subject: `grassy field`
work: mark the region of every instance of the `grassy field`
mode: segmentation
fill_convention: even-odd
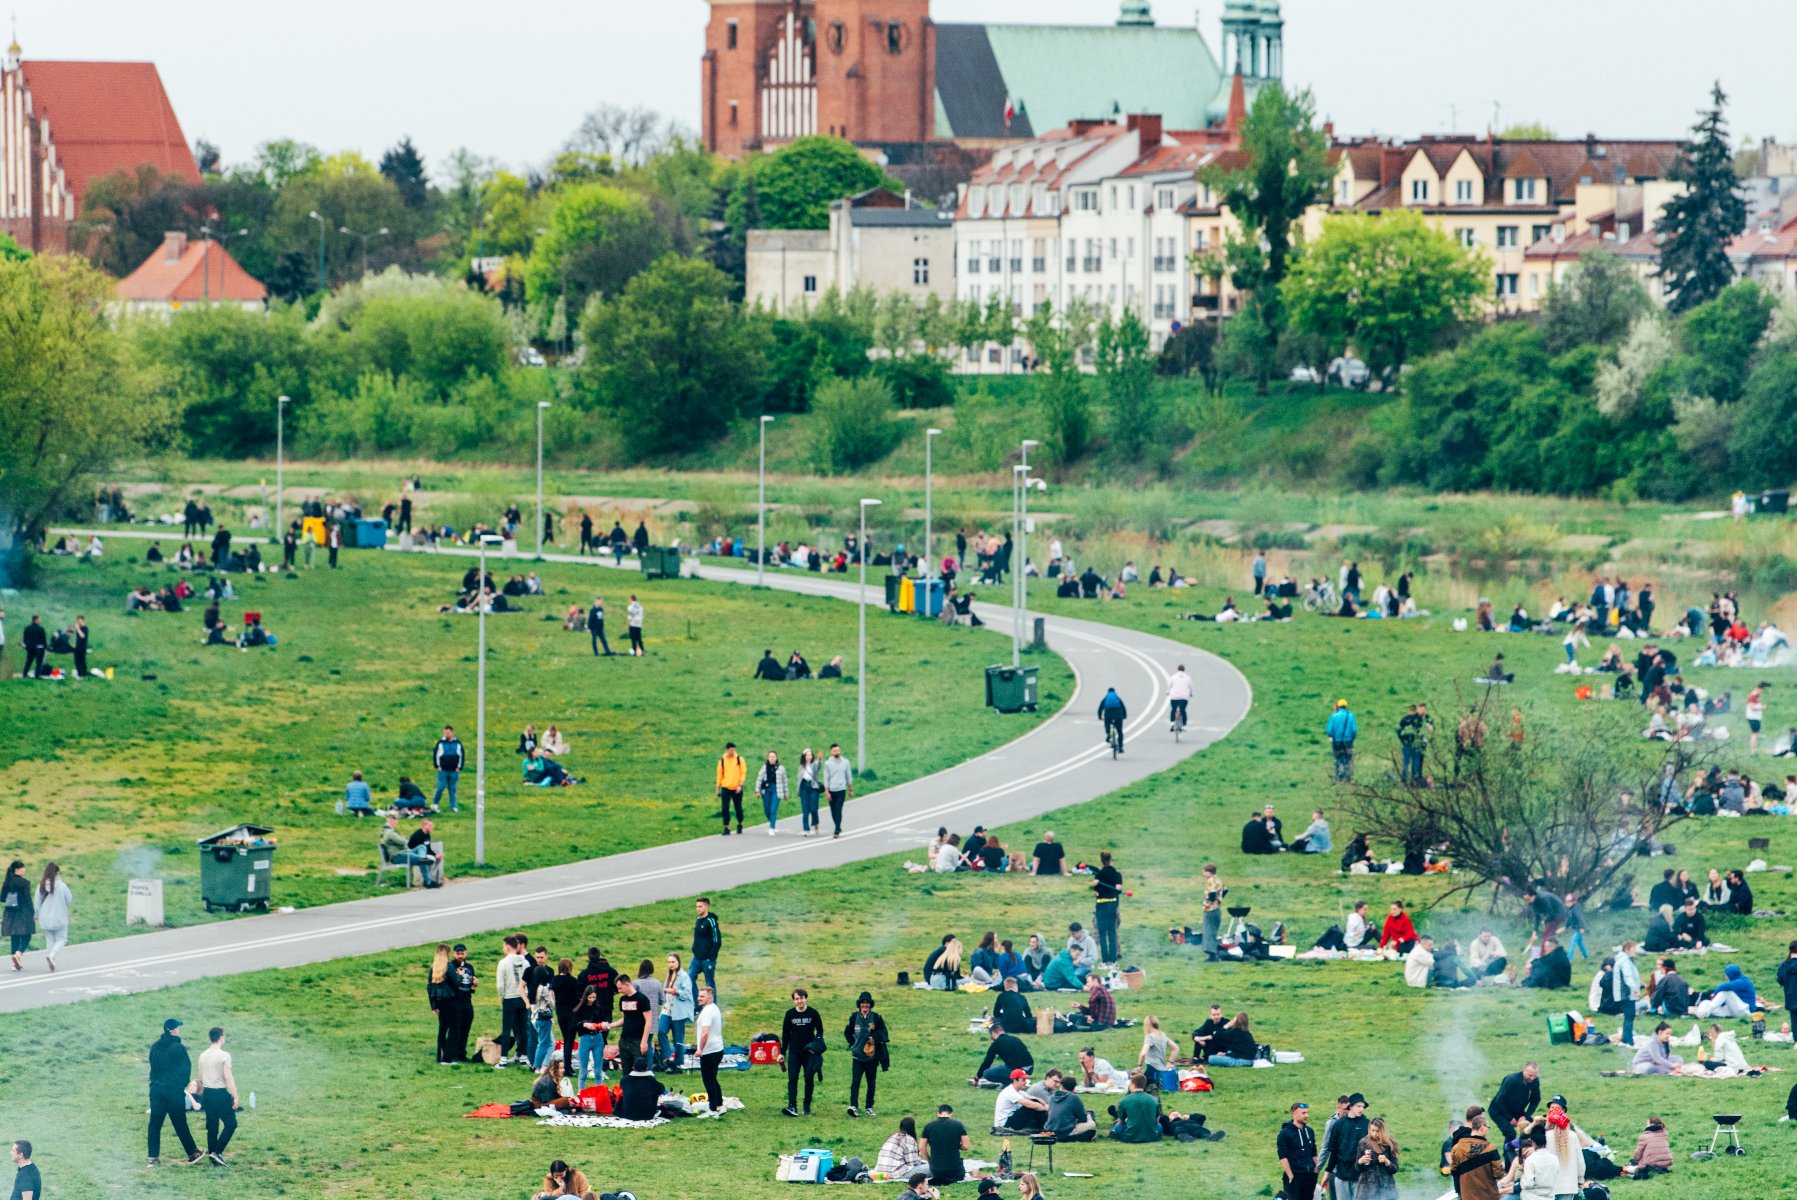
[[[276,904],[310,905],[370,895],[380,823],[333,814],[352,770],[363,770],[378,803],[394,798],[401,773],[434,792],[432,748],[443,724],[452,724],[474,755],[475,619],[441,614],[472,559],[344,551],[341,568],[236,578],[241,597],[222,605],[223,620],[237,626],[244,611],[260,611],[280,645],[248,652],[200,645],[203,600],[178,613],[124,614],[123,597],[138,581],[160,586],[175,576],[136,562],[148,544],[115,537],[103,565],[45,557],[38,589],[11,600],[12,671],[18,671],[17,634],[33,611],[57,629],[84,612],[93,631],[92,665],[114,668],[114,680],[4,685],[5,738],[0,740],[0,793],[11,813],[8,850],[33,866],[59,859],[77,895],[73,933],[78,941],[122,933],[126,879],[162,877],[170,924],[202,921],[194,840],[244,820],[277,829]],[[752,763],[771,747],[792,763],[806,744],[823,753],[834,739],[852,748],[856,697],[852,680],[770,685],[749,678],[763,648],[803,651],[816,669],[840,653],[854,670],[854,607],[694,580],[658,581],[595,568],[544,564],[545,596],[524,598],[524,613],[489,617],[487,867],[473,866],[474,769],[463,772],[460,814],[436,817],[451,876],[512,872],[715,832],[713,766],[725,740],[736,740]],[[984,709],[981,671],[1003,644],[979,632],[891,618],[870,620],[870,789],[914,778],[1013,738],[1071,694],[1071,675],[1058,659],[1043,664],[1043,712],[1001,718]],[[599,588],[606,597],[611,644],[627,647],[623,609],[634,591],[646,606],[647,657],[593,658],[586,632],[565,632],[560,619],[570,604],[588,605]],[[572,748],[564,763],[586,783],[566,790],[524,786],[515,745],[525,723],[557,724]],[[496,580],[530,569],[523,562],[489,561]]]
[[[749,1109],[719,1122],[682,1122],[646,1133],[567,1130],[460,1118],[481,1102],[522,1097],[524,1075],[432,1065],[433,1021],[422,999],[422,949],[12,1017],[0,1066],[0,1109],[25,1117],[13,1134],[34,1139],[50,1190],[153,1198],[264,1195],[461,1198],[529,1195],[551,1157],[581,1165],[601,1189],[628,1186],[644,1197],[787,1195],[772,1178],[777,1153],[815,1145],[871,1159],[901,1113],[927,1119],[942,1100],[957,1105],[983,1158],[996,1158],[1000,1141],[986,1134],[993,1094],[966,1087],[983,1039],[964,1032],[987,998],[896,989],[895,972],[917,970],[942,933],[1055,936],[1091,909],[1078,880],[915,876],[901,871],[900,856],[713,895],[727,935],[720,975],[730,1040],[777,1027],[789,987],[808,985],[834,1042],[857,991],[872,988],[893,1031],[894,1068],[883,1080],[877,1120],[846,1119],[846,1055],[831,1054],[815,1120],[782,1119],[783,1080],[764,1067],[725,1078]],[[1246,858],[1236,851],[1243,810],[1273,801],[1294,833],[1313,806],[1334,806],[1321,725],[1335,695],[1352,698],[1362,725],[1361,771],[1377,770],[1401,707],[1420,697],[1443,702],[1502,646],[1521,680],[1509,695],[1540,719],[1580,727],[1594,715],[1571,697],[1573,682],[1550,673],[1561,652],[1553,639],[1452,634],[1443,620],[1220,626],[1174,620],[1185,610],[1215,610],[1219,592],[1151,593],[1100,607],[1036,597],[1041,612],[1077,611],[1163,633],[1228,656],[1254,683],[1256,707],[1231,736],[1178,769],[1027,826],[1000,830],[1007,842],[1027,846],[1052,827],[1079,860],[1110,847],[1135,894],[1124,906],[1124,958],[1146,971],[1147,990],[1118,997],[1125,1015],[1158,1014],[1182,1043],[1211,1002],[1251,1012],[1261,1039],[1306,1055],[1303,1065],[1219,1073],[1218,1091],[1197,1105],[1229,1136],[1221,1144],[1062,1147],[1056,1166],[1095,1177],[1046,1181],[1055,1200],[1134,1194],[1221,1197],[1271,1196],[1277,1174],[1272,1135],[1295,1098],[1324,1110],[1337,1093],[1363,1090],[1405,1150],[1404,1196],[1438,1197],[1445,1184],[1432,1170],[1447,1115],[1470,1102],[1487,1103],[1501,1075],[1538,1058],[1544,1095],[1566,1093],[1579,1124],[1627,1152],[1650,1112],[1667,1118],[1678,1163],[1672,1176],[1623,1189],[1645,1197],[1766,1196],[1789,1189],[1788,1135],[1777,1125],[1791,1074],[1727,1081],[1599,1078],[1627,1061],[1622,1051],[1547,1045],[1542,1018],[1553,1009],[1581,1008],[1594,963],[1577,963],[1571,992],[1406,990],[1398,966],[1343,963],[1206,964],[1165,932],[1200,920],[1198,866],[1210,860],[1262,927],[1287,920],[1293,940],[1306,946],[1355,899],[1427,905],[1444,885],[1432,879],[1339,876],[1334,858]],[[214,1022],[230,1027],[241,1088],[258,1090],[260,1108],[243,1123],[231,1171],[145,1173],[141,1153],[143,1053],[164,1017],[175,1013],[196,1033]],[[618,965],[687,948],[692,906],[683,900],[528,931],[558,954],[600,943]],[[1770,863],[1797,862],[1797,821],[1772,819],[1683,825],[1673,866],[1742,866],[1749,834],[1771,837]],[[1740,961],[1767,993],[1792,925],[1724,917],[1713,927],[1739,954],[1686,961],[1694,985],[1714,984],[1725,961]],[[1743,1111],[1747,1158],[1691,1163],[1714,1111]],[[1418,914],[1423,929],[1467,938],[1487,917],[1454,904]],[[1789,912],[1797,902],[1790,876],[1771,872],[1753,880],[1761,906]],[[1592,947],[1604,947],[1644,927],[1641,913],[1593,918]],[[1095,1038],[1100,1053],[1119,1064],[1135,1062],[1140,1034],[1117,1030]],[[1072,1066],[1079,1038],[1032,1039],[1038,1064]],[[1773,691],[1769,727],[1797,719],[1797,703],[1784,686]],[[1746,1043],[1753,1060],[1797,1066],[1790,1047]],[[495,1032],[499,1013],[489,990],[478,1001],[476,1032]],[[1495,922],[1515,954],[1527,936],[1512,911]],[[470,940],[484,969],[497,957],[497,935]],[[1698,674],[1702,684],[1740,688],[1741,674]],[[65,1087],[71,1061],[95,1087]]]

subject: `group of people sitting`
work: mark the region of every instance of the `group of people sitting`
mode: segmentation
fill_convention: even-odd
[[[1140,1145],[1172,1137],[1183,1142],[1223,1140],[1224,1133],[1208,1129],[1204,1115],[1161,1110],[1157,1072],[1145,1067],[1123,1072],[1095,1054],[1093,1046],[1082,1048],[1075,1070],[1047,1069],[1040,1082],[1032,1082],[1032,1068],[1011,1068],[995,1100],[992,1135],[1049,1135],[1059,1142],[1088,1142],[1097,1139],[1100,1122],[1080,1098],[1081,1093],[1126,1093],[1119,1103],[1109,1106],[1105,1132],[1111,1139]]]
[[[1323,853],[1333,849],[1330,828],[1322,810],[1313,810],[1312,821],[1301,835],[1288,845],[1284,839],[1282,822],[1276,815],[1274,805],[1268,804],[1259,810],[1251,810],[1241,834],[1241,850],[1243,854],[1262,855],[1290,852],[1306,854]]]
[[[425,817],[409,836],[399,831],[397,814],[389,814],[379,840],[380,851],[387,863],[418,869],[427,888],[441,887],[443,880],[443,845],[432,840],[433,822]]]
[[[401,775],[398,781],[396,797],[386,810],[375,807],[372,791],[361,770],[355,770],[346,786],[341,812],[359,819],[366,816],[395,814],[403,816],[414,816],[437,811],[437,806],[432,804],[420,787],[409,776]]]
[[[775,682],[813,679],[814,675],[808,660],[797,649],[793,650],[787,662],[783,666],[770,649],[765,649],[752,674],[755,679]],[[838,654],[816,672],[816,679],[839,679],[843,677],[843,659]]]
[[[569,754],[569,746],[555,723],[550,723],[540,737],[534,723],[527,723],[520,735],[516,751],[522,758],[522,778],[527,785],[545,787],[575,785],[583,781],[573,775],[557,760]]]
[[[1226,596],[1222,606],[1215,615],[1196,612],[1184,613],[1180,619],[1221,623],[1230,623],[1252,621],[1289,621],[1293,619],[1293,602],[1270,590],[1261,597],[1265,607],[1263,613],[1251,615],[1245,614],[1238,608],[1233,595]]]
[[[986,931],[970,955],[957,935],[947,934],[925,959],[921,977],[933,990],[958,990],[967,982],[1008,993],[1086,990],[1099,979],[1092,973],[1102,962],[1097,940],[1077,921],[1069,924],[1066,944],[1057,952],[1050,949],[1040,934],[1030,934],[1021,952],[1012,939],[999,939],[995,931]],[[1007,1000],[1003,994],[995,999],[994,1022],[1018,1032],[1034,1031],[1035,1023],[1026,999]],[[1114,1006],[1104,1025],[1114,1022]]]
[[[1664,953],[1683,950],[1702,950],[1711,943],[1704,912],[1717,912],[1751,916],[1754,911],[1754,895],[1741,870],[1731,869],[1724,874],[1712,868],[1703,887],[1699,888],[1686,870],[1665,870],[1661,881],[1652,886],[1648,896],[1649,921],[1643,945],[1651,953]]]
[[[1683,811],[1694,816],[1750,816],[1785,815],[1797,810],[1797,775],[1787,774],[1783,781],[1756,781],[1734,768],[1724,769],[1714,766],[1697,774],[1681,794],[1673,764],[1668,764],[1656,797],[1666,812]]]

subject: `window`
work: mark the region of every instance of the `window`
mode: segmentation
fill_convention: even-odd
[[[1529,290],[1530,297],[1538,297],[1540,294],[1540,274],[1532,272],[1529,276],[1530,283]]]
[[[966,361],[970,363],[978,363],[980,360],[980,349],[976,346],[969,346],[966,350]]]
[[[726,49],[735,50],[738,45],[738,22],[734,20],[728,20],[726,30]]]
[[[1136,246],[1135,239],[1132,237],[1127,239],[1125,257],[1130,260],[1134,260],[1136,256]]]
[[[1119,207],[1118,200],[1118,187],[1112,184],[1109,189],[1110,194],[1109,199],[1110,206],[1113,210]]]
[[[1515,297],[1518,292],[1519,275],[1515,273],[1504,273],[1497,276],[1497,296],[1502,297]]]
[[[1455,237],[1461,246],[1470,249],[1476,244],[1476,233],[1471,227],[1460,227],[1455,230]]]
[[[1048,246],[1046,240],[1038,238],[1032,241],[1031,271],[1038,274],[1045,273],[1048,254]]]
[[[930,281],[929,258],[914,258],[913,265],[913,285],[927,285]]]
[[[1455,181],[1455,201],[1461,203],[1471,203],[1474,198],[1474,186],[1473,181],[1465,179]]]
[[[1023,244],[1021,239],[1013,239],[1010,243],[1009,257],[1010,261],[1009,268],[1013,273],[1021,273],[1023,269]]]
[[[1109,257],[1114,261],[1118,258],[1118,240],[1113,237],[1109,239],[1108,250]]]
[[[978,306],[981,301],[981,287],[976,283],[969,288],[969,299],[972,304]]]
[[[902,22],[896,21],[888,21],[886,29],[887,52],[895,56],[901,54],[907,41],[906,28]]]
[[[988,242],[987,263],[987,272],[994,274],[1002,273],[1003,266],[1003,240],[994,239]]]
[[[1175,192],[1173,188],[1161,188],[1157,190],[1155,204],[1158,209],[1172,209],[1175,205]]]
[[[1411,182],[1410,193],[1410,200],[1414,203],[1426,203],[1429,199],[1429,185],[1427,179],[1416,179]]]
[[[1136,206],[1136,189],[1134,185],[1129,185],[1127,189],[1127,206],[1133,210]]]
[[[977,243],[968,243],[965,259],[965,269],[968,274],[979,274],[981,269],[981,260],[979,256],[979,249]]]
[[[1076,211],[1095,211],[1097,207],[1097,189],[1088,188],[1079,190],[1073,193],[1074,199],[1074,207]]]
[[[1543,224],[1539,224],[1531,226],[1531,244],[1547,240],[1552,234],[1552,226]]]
[[[738,115],[739,105],[737,101],[733,100],[729,102],[728,125],[733,128],[738,127]]]
[[[1351,192],[1351,184],[1349,180],[1343,179],[1337,181],[1336,190],[1336,202],[1341,205],[1345,205],[1350,202]]]
[[[1060,211],[1060,196],[1058,191],[1050,191],[1047,196],[1047,211],[1048,215],[1058,215]]]
[[[1537,181],[1534,177],[1514,180],[1514,196],[1517,201],[1534,201],[1537,196]]]
[[[1518,245],[1519,235],[1519,226],[1499,226],[1496,231],[1498,248],[1502,249],[1509,248],[1514,248]]]
[[[1212,188],[1207,184],[1201,187],[1202,198],[1201,203],[1203,207],[1214,207]]]
[[[1201,228],[1193,231],[1193,251],[1200,254],[1205,252],[1207,247],[1206,231]]]
[[[817,292],[817,277],[814,275],[805,275],[803,278],[803,291],[808,294],[813,294]]]

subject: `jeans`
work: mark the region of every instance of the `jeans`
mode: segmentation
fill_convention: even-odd
[[[675,1019],[664,1013],[659,1019],[656,1040],[656,1052],[659,1059],[671,1069],[678,1070],[683,1068],[685,1053],[685,1034],[687,1019]]]
[[[237,1119],[233,1110],[234,1106],[230,1092],[221,1088],[205,1088],[201,1096],[201,1103],[205,1113],[207,1153],[222,1155],[233,1136],[237,1126]]]
[[[23,954],[29,950],[33,934],[10,934],[10,946],[12,954]]]
[[[761,797],[765,816],[770,829],[773,830],[776,826],[779,813],[780,798],[776,789],[770,786],[764,790]]]
[[[1338,781],[1352,781],[1352,766],[1353,748],[1352,743],[1332,743],[1334,766],[1334,778]]]
[[[1634,1024],[1636,1013],[1636,1003],[1633,997],[1628,997],[1623,1001],[1624,1007],[1622,1014],[1622,1042],[1627,1045],[1634,1045]]]
[[[448,771],[440,769],[437,772],[437,785],[431,801],[434,808],[437,804],[446,790],[449,798],[451,812],[459,811],[457,800],[457,787],[459,779],[459,771]]]
[[[463,1062],[468,1060],[468,1040],[474,1017],[471,994],[462,994],[449,1001],[452,1023],[448,1045],[449,1061]]]
[[[1589,958],[1590,956],[1584,940],[1584,929],[1571,930],[1571,937],[1569,941],[1569,950],[1576,949],[1582,958]]]
[[[714,1001],[717,996],[715,977],[716,959],[694,958],[691,963],[689,973],[696,993],[702,975],[706,986],[712,990]]]
[[[438,1024],[436,1059],[439,1063],[457,1061],[454,1055],[454,1034],[456,1026],[456,1015],[452,1001],[444,999],[437,1002],[436,1013]]]
[[[1253,1067],[1253,1060],[1243,1059],[1213,1053],[1208,1058],[1209,1065],[1217,1067]]]
[[[162,1123],[166,1119],[170,1122],[187,1158],[194,1158],[199,1152],[187,1123],[184,1092],[178,1088],[156,1087],[151,1089],[148,1134],[148,1157],[157,1158],[160,1154]]]
[[[1423,773],[1423,751],[1421,746],[1401,745],[1401,768],[1400,779],[1405,780],[1421,780]]]
[[[603,1083],[604,1050],[607,1036],[602,1032],[585,1032],[578,1037],[576,1064],[577,1068],[576,1081],[577,1090],[585,1084],[589,1075],[595,1083]]]
[[[703,1086],[707,1094],[711,1112],[722,1113],[724,1096],[718,1078],[718,1072],[723,1054],[721,1050],[700,1055],[700,1067]]]
[[[865,1061],[851,1058],[851,1080],[850,1107],[858,1107],[860,1090],[864,1078],[866,1085],[866,1104],[869,1109],[874,1108],[878,1065],[878,1061]]]
[[[829,806],[834,828],[834,835],[841,835],[843,810],[846,799],[846,790],[829,791]]]
[[[502,1000],[502,1021],[501,1034],[498,1040],[502,1057],[519,1056],[528,1059],[531,1046],[531,1035],[526,1004],[522,996]]]
[[[605,635],[603,620],[595,627],[589,626],[590,637],[593,653],[597,657],[601,652],[601,646],[605,655],[613,655]]]
[[[533,1021],[533,1033],[532,1068],[539,1073],[546,1068],[553,1054],[555,1046],[555,1034],[552,1014],[537,1015]]]
[[[1099,955],[1101,962],[1116,963],[1121,961],[1118,933],[1119,923],[1119,901],[1095,903],[1095,914],[1096,934],[1100,949]]]
[[[1170,699],[1169,719],[1170,725],[1175,725],[1182,728],[1187,724],[1189,701],[1184,699]]]
[[[821,828],[818,801],[820,790],[817,785],[801,781],[799,788],[799,797],[801,805],[802,830],[808,832],[815,828]]]

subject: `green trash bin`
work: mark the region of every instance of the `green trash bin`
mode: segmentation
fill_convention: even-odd
[[[1036,711],[1038,702],[1037,668],[1033,666],[1015,667],[995,665],[986,669],[986,705],[1001,712]]]
[[[271,896],[272,868],[276,845],[270,836],[273,828],[242,823],[198,841],[201,858],[200,885],[205,910],[247,911],[252,908],[267,910]]]
[[[681,554],[678,547],[650,547],[640,555],[641,570],[646,578],[678,578],[681,573]]]

